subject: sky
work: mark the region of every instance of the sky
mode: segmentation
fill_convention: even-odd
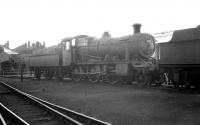
[[[178,29],[193,28],[200,24],[200,18],[199,14],[200,10],[200,2],[197,0],[0,0],[0,44],[4,44],[6,41],[10,41],[10,48],[14,48],[28,41],[34,42],[37,41],[46,42],[46,46],[49,46],[57,44],[65,37],[83,34],[91,36],[100,37],[104,31],[109,31],[112,37],[117,37],[133,34],[132,24],[137,23],[142,23],[141,31],[153,34],[160,32],[169,31]]]

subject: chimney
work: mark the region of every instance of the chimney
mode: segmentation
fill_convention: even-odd
[[[9,48],[9,41],[7,41],[7,48]]]
[[[141,32],[140,29],[141,31],[141,26],[143,26],[139,23],[135,23],[133,26],[134,30],[134,34],[140,33]]]
[[[45,41],[43,41],[43,47],[45,47]]]
[[[9,49],[9,42],[8,40],[5,44],[5,47]]]
[[[30,41],[28,41],[28,48],[29,50],[31,46],[30,45]]]
[[[103,33],[102,38],[110,38],[111,36],[109,32],[107,31]]]

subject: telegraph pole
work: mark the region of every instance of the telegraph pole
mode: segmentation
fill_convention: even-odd
[[[23,76],[24,66],[22,62],[20,65],[20,81],[23,82]]]

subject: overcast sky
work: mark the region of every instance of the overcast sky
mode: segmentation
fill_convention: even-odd
[[[200,24],[200,2],[197,0],[137,0],[0,0],[0,44],[4,44],[9,39],[11,48],[13,48],[24,43],[28,41],[34,42],[35,41],[46,41],[46,45],[48,46],[59,43],[61,39],[68,36],[72,36],[80,34],[86,34],[92,36],[100,37],[104,31],[109,31],[113,37],[117,37],[125,35],[133,34],[132,24],[140,22],[143,26],[142,27],[142,32],[147,32],[153,34],[158,32],[195,27]]]

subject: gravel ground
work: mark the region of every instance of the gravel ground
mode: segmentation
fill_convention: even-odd
[[[7,81],[12,85],[26,92],[38,97],[49,101],[62,106],[76,111],[116,125],[200,125],[200,94],[197,93],[179,92],[176,90],[169,89],[165,89],[161,87],[143,87],[135,85],[111,85],[99,83],[98,84],[86,83],[74,83],[71,81],[51,81],[43,80],[39,81],[33,80],[25,80],[21,84],[19,79],[12,79],[0,78],[0,80]]]

